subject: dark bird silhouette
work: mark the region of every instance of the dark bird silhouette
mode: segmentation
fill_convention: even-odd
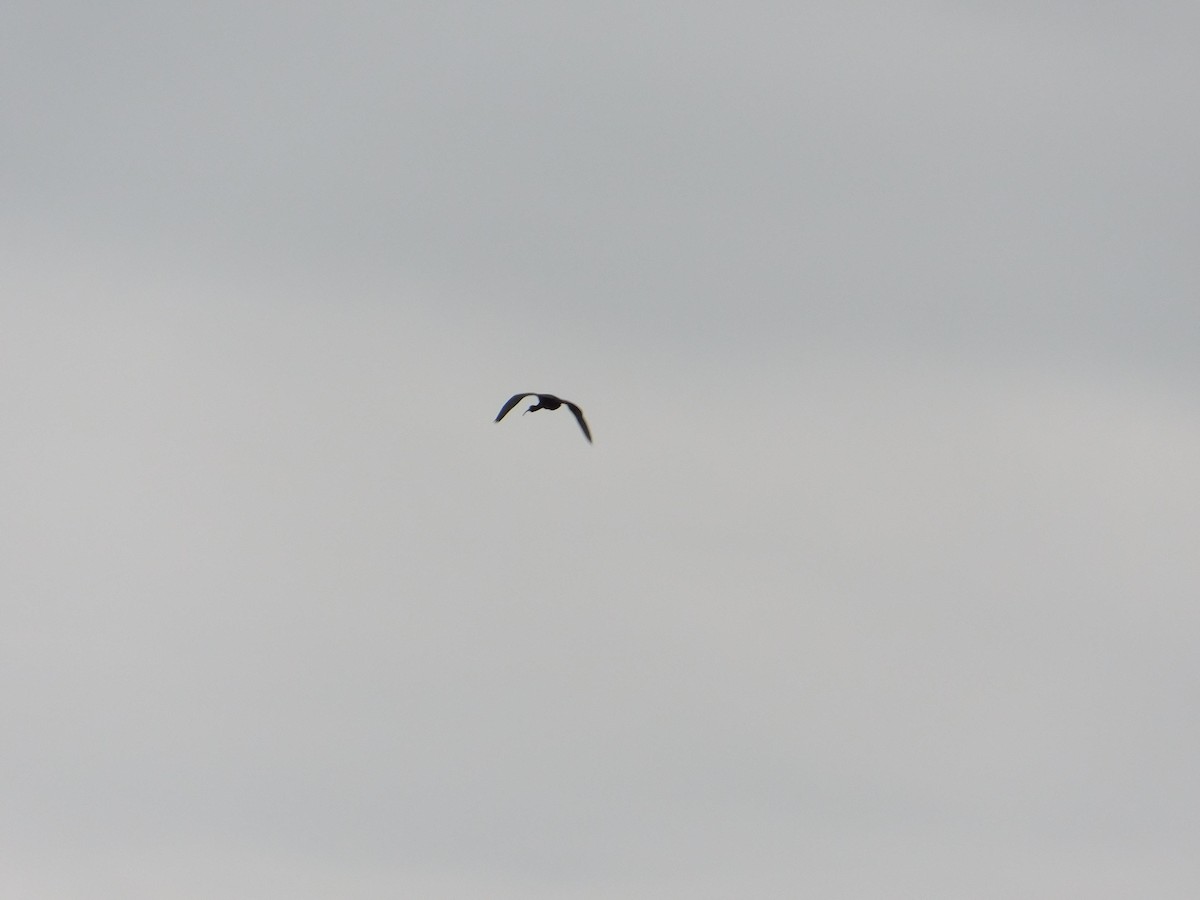
[[[537,403],[525,410],[523,414],[543,409],[554,410],[566,405],[574,416],[589,443],[593,442],[590,430],[579,407],[575,403],[561,399],[553,395],[529,392],[514,395],[506,402],[496,417],[494,421],[498,422],[521,401],[528,396],[533,396],[537,398]]]

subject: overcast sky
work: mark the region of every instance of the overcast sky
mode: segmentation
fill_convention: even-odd
[[[1200,78],[1200,6],[1186,2],[442,3],[15,3],[6,6],[0,50],[0,895],[40,900],[643,898],[1193,898],[1200,895]],[[596,440],[589,446],[565,410],[491,420],[514,391],[551,391],[582,405]]]

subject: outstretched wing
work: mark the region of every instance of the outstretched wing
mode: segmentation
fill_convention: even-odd
[[[581,410],[575,403],[568,401],[564,401],[573,414],[589,443],[591,443],[592,439],[589,428],[585,420]]]
[[[526,397],[531,396],[536,396],[536,392],[519,393],[514,395],[507,401],[499,412],[494,421],[498,422],[519,403]]]

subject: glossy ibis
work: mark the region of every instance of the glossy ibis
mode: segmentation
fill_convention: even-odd
[[[579,407],[573,402],[561,399],[553,395],[530,392],[514,394],[504,405],[496,417],[494,422],[498,422],[523,399],[529,396],[537,397],[537,403],[525,410],[525,413],[537,411],[542,409],[555,410],[564,405],[568,407],[575,418],[589,443],[593,442],[590,430]]]

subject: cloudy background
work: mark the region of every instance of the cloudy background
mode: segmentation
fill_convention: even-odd
[[[5,8],[0,48],[0,894],[25,898],[891,898],[1200,896],[1200,354],[1200,10],[1192,3],[522,3],[17,3]],[[564,411],[490,421],[513,391],[552,391],[582,404],[597,440],[589,447]]]

